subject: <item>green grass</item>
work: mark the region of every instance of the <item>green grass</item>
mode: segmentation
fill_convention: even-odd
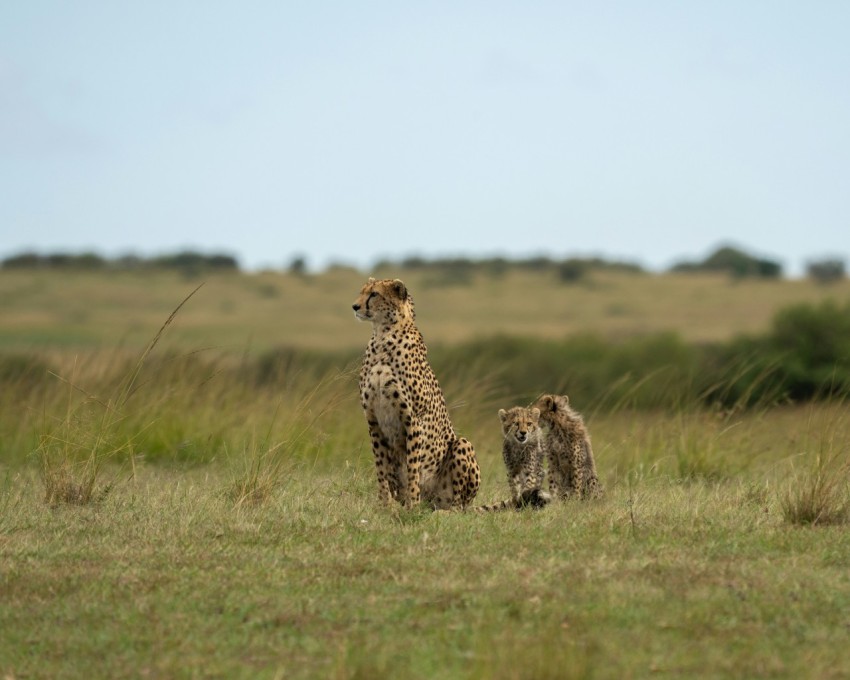
[[[120,484],[100,505],[50,508],[41,502],[38,478],[22,471],[7,478],[2,498],[6,508],[0,534],[0,629],[0,672],[16,677],[90,677],[94,667],[100,677],[409,677],[413,678],[644,677],[656,673],[690,677],[847,677],[850,663],[844,649],[850,605],[850,534],[843,528],[799,529],[787,526],[774,499],[762,503],[737,482],[681,484],[662,475],[641,479],[632,491],[633,515],[627,486],[616,483],[602,502],[562,504],[545,510],[495,515],[386,511],[373,504],[373,480],[365,460],[324,472],[304,462],[259,506],[234,506],[226,496],[230,478],[216,470],[177,471],[145,466]]]
[[[847,471],[817,465],[820,456],[845,459],[850,437],[844,404],[778,409],[731,418],[703,412],[673,414],[620,411],[588,418],[607,495],[602,501],[562,503],[543,510],[489,515],[384,509],[378,503],[363,422],[326,420],[325,396],[342,394],[332,383],[301,399],[298,418],[270,413],[264,429],[241,450],[208,463],[187,465],[111,460],[101,472],[112,487],[97,503],[45,504],[42,481],[31,465],[7,468],[0,492],[0,672],[15,677],[89,677],[94,666],[103,677],[265,677],[410,678],[643,677],[654,674],[693,677],[844,677],[850,670],[842,645],[850,620],[850,536],[844,524],[813,526],[789,516],[788,507],[818,472],[844,491],[824,502],[847,505]],[[484,480],[477,502],[489,502],[505,496],[496,411],[472,415]],[[687,454],[707,450],[717,455],[707,472],[680,469]],[[309,415],[313,420],[308,430],[292,430]]]
[[[635,409],[632,397],[650,378],[628,378],[592,404],[570,394],[589,426],[606,498],[516,513],[440,513],[379,507],[366,427],[357,402],[356,367],[346,358],[354,341],[363,346],[369,331],[347,311],[360,277],[338,272],[301,281],[273,275],[213,279],[168,322],[168,312],[198,284],[161,274],[147,283],[128,273],[108,287],[97,275],[81,275],[64,286],[40,273],[12,299],[0,295],[7,312],[0,335],[7,346],[0,372],[0,677],[457,678],[848,677],[850,665],[844,646],[850,627],[850,465],[850,407],[844,400],[718,411],[685,401],[671,408]],[[471,370],[475,357],[439,373],[456,429],[474,442],[484,476],[477,504],[506,497],[498,410],[532,398],[508,390],[502,371]],[[451,343],[463,335],[454,324],[470,306],[471,288],[414,288],[423,332]],[[645,297],[665,281],[639,276],[635,298],[623,297],[624,279],[595,279],[596,302],[623,296],[615,322],[652,311]],[[276,344],[340,352],[323,356],[284,351],[260,362],[252,354]],[[781,298],[817,292],[785,282],[749,292]],[[489,316],[469,320],[469,328],[499,329],[499,305],[484,297]],[[534,279],[511,276],[498,280],[507,307],[523,297],[511,287]],[[69,328],[97,335],[97,343],[77,347],[61,342]],[[526,336],[555,332],[520,314]],[[38,319],[46,345],[33,349],[32,326]],[[703,295],[725,300],[727,282]],[[663,317],[646,316],[643,324],[664,326]],[[674,292],[682,306],[696,290]],[[0,287],[13,280],[0,271]],[[256,330],[256,346],[244,339]]]

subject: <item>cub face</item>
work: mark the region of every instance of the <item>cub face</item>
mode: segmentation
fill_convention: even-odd
[[[540,410],[537,408],[514,407],[508,410],[500,409],[498,413],[501,421],[503,435],[506,439],[510,437],[517,441],[518,443],[523,444],[536,437],[539,429]]]
[[[373,278],[369,278],[352,306],[355,316],[358,320],[379,323],[390,321],[394,315],[409,298],[408,292],[404,283],[398,279],[389,279],[377,280]]]

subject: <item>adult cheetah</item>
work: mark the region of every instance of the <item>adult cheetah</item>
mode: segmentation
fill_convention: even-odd
[[[582,498],[594,498],[602,495],[602,489],[599,482],[594,461],[589,433],[581,415],[570,406],[569,397],[547,394],[540,397],[533,406],[540,410],[540,422],[549,427],[542,444],[548,458],[549,490],[552,495],[561,498],[577,497]]]
[[[353,306],[355,318],[372,323],[372,336],[365,351],[360,376],[360,400],[366,418],[376,465],[379,499],[386,504],[396,501],[407,507],[415,506],[423,500],[436,509],[465,509],[476,495],[480,484],[480,471],[472,444],[467,439],[456,436],[449,417],[444,396],[427,358],[427,348],[415,323],[414,302],[402,280],[368,278]]]

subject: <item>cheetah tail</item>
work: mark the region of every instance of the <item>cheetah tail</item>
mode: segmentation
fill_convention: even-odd
[[[519,510],[529,507],[536,509],[540,509],[546,506],[551,500],[551,495],[548,493],[539,489],[530,489],[522,492],[520,498],[516,500],[505,500],[492,504],[473,507],[472,511],[481,513],[498,512],[508,510]]]
[[[514,510],[518,509],[518,505],[516,501],[510,500],[503,500],[496,503],[485,505],[477,506],[470,508],[473,512],[482,513],[500,512],[507,510]]]

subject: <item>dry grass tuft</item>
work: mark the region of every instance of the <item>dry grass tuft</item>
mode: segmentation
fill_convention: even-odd
[[[791,524],[812,526],[844,524],[850,521],[850,439],[848,435],[846,403],[840,401],[824,409],[811,409],[807,417],[806,437],[803,458],[809,464],[801,469],[792,470],[787,486],[779,499],[780,506],[784,519]]]
[[[847,523],[850,519],[850,459],[836,455],[825,456],[817,455],[811,469],[800,472],[792,476],[791,482],[780,500],[783,517],[789,523],[799,525],[833,525]]]
[[[271,498],[275,491],[283,485],[290,471],[290,466],[286,464],[279,453],[282,443],[256,453],[247,452],[240,458],[244,466],[244,471],[233,479],[225,493],[226,497],[232,502],[234,508],[260,506],[267,502]]]
[[[112,482],[97,486],[99,471],[98,461],[94,458],[79,463],[75,463],[65,458],[54,459],[48,456],[42,456],[41,478],[44,488],[44,502],[52,507],[63,504],[84,505],[104,500],[112,489]]]

